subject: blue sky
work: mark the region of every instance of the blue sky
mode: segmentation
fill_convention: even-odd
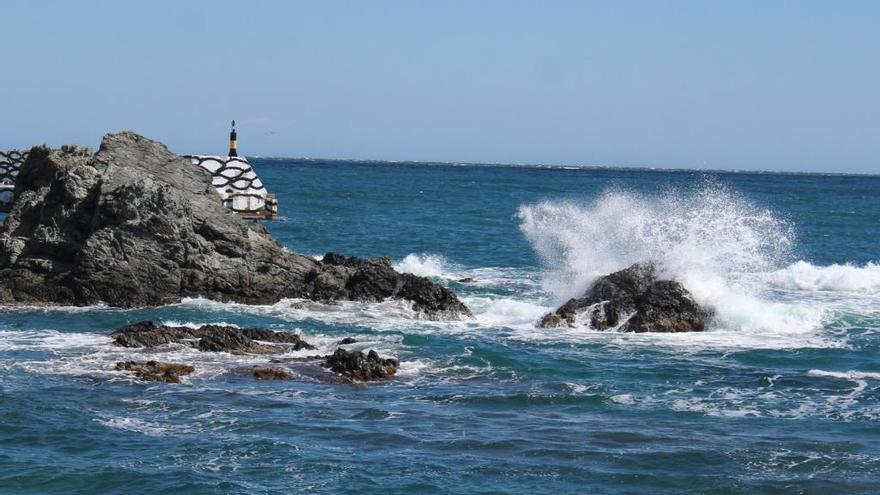
[[[0,85],[4,111],[0,126],[0,148],[24,147],[36,143],[97,145],[105,132],[129,128],[163,141],[179,153],[219,153],[225,151],[228,120],[239,121],[240,151],[251,155],[406,160],[421,160],[880,173],[880,2],[528,1],[325,1],[242,2],[210,1],[91,2],[3,1],[0,35],[5,60]]]

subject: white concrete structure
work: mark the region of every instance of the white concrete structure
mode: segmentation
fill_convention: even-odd
[[[192,163],[203,168],[211,173],[213,185],[221,196],[224,206],[248,218],[258,218],[271,219],[277,215],[277,202],[274,195],[269,194],[265,187],[250,165],[244,157],[231,156],[191,155],[186,157],[191,159]]]
[[[20,168],[28,156],[29,151],[10,150],[8,151],[0,151],[0,211],[9,211],[12,205],[14,198],[14,184]]]

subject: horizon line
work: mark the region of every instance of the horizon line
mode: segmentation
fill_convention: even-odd
[[[529,168],[561,169],[570,170],[630,170],[648,172],[676,172],[699,173],[758,174],[797,175],[878,177],[880,177],[880,172],[833,172],[811,171],[786,171],[759,169],[714,168],[658,167],[639,165],[578,165],[554,163],[502,162],[482,162],[406,159],[398,160],[363,158],[337,158],[294,156],[276,156],[248,154],[243,154],[247,159],[266,160],[328,161],[363,163],[363,164],[409,164],[455,166],[486,167]]]

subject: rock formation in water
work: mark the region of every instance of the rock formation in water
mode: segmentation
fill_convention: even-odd
[[[295,334],[256,328],[240,328],[231,326],[205,325],[197,328],[173,326],[157,325],[151,321],[143,321],[123,327],[113,332],[110,336],[118,346],[133,348],[143,347],[148,348],[171,343],[181,343],[205,352],[227,352],[233,354],[277,354],[289,350],[315,349]]]
[[[689,292],[678,282],[671,280],[657,280],[655,265],[649,264],[635,264],[628,268],[599,278],[593,283],[582,297],[570,300],[555,311],[544,316],[537,324],[542,327],[552,327],[586,325],[597,330],[615,329],[626,332],[687,332],[704,330],[711,313],[696,303]]]
[[[290,380],[294,378],[292,374],[282,368],[274,367],[254,367],[252,373],[255,379],[262,380]]]
[[[382,358],[372,349],[366,355],[361,351],[347,351],[343,349],[337,349],[333,355],[327,356],[324,365],[333,371],[358,381],[369,381],[389,378],[394,375],[399,367],[399,360],[392,358]]]
[[[122,307],[152,306],[178,302],[186,296],[254,304],[270,304],[285,298],[373,301],[396,297],[412,301],[414,309],[433,319],[471,315],[466,306],[449,290],[418,276],[396,273],[386,260],[363,260],[328,254],[323,262],[284,250],[260,224],[249,224],[222,206],[207,172],[169,151],[164,145],[130,132],[105,135],[97,154],[81,147],[33,148],[15,183],[15,203],[0,232],[0,303],[91,305],[99,302]]]
[[[159,381],[169,383],[181,383],[181,376],[190,374],[194,371],[194,367],[183,364],[148,361],[143,363],[132,361],[116,363],[116,370],[121,371],[129,371],[133,373],[136,378],[145,381]]]
[[[122,327],[110,334],[115,345],[130,348],[153,348],[169,344],[181,344],[206,352],[225,352],[238,355],[247,354],[264,355],[303,350],[316,349],[295,334],[264,329],[216,325],[204,325],[198,328],[158,325],[150,321],[144,321]],[[331,355],[293,358],[292,361],[322,366],[353,381],[371,381],[391,378],[399,367],[398,359],[382,358],[373,350],[367,353],[338,349]],[[117,363],[117,370],[134,371],[137,377],[144,380],[179,383],[179,375],[184,374],[178,367],[171,370],[176,374],[165,379],[165,371],[171,364],[150,361],[145,364],[133,362]],[[254,377],[261,380],[292,379],[293,375],[283,368],[275,367],[256,367],[251,371]],[[345,338],[336,345],[355,343],[355,339]]]

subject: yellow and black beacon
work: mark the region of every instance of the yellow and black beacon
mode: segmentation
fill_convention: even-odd
[[[237,156],[237,134],[235,128],[235,122],[236,121],[232,120],[232,128],[230,134],[230,140],[228,156],[232,156],[233,157]]]

